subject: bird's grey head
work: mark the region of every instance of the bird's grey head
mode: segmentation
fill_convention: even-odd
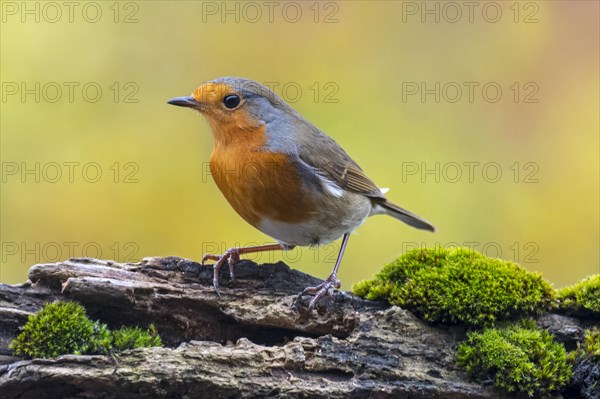
[[[272,90],[266,86],[250,79],[235,77],[223,77],[207,82],[210,84],[227,86],[232,91],[240,96],[240,105],[256,119],[268,124],[298,116],[297,112]]]
[[[268,137],[267,144],[270,149],[277,150],[293,151],[296,142],[294,138],[306,131],[306,125],[312,126],[298,113],[281,98],[266,86],[249,79],[237,77],[222,77],[204,83],[193,92],[191,96],[174,98],[168,102],[172,104],[192,108],[197,110],[206,116],[214,131],[225,126],[235,126],[238,130],[254,129],[265,125]]]

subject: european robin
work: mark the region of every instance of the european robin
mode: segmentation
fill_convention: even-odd
[[[276,240],[275,244],[230,249],[221,255],[205,254],[202,261],[215,260],[213,284],[218,294],[218,272],[227,260],[233,282],[235,264],[243,254],[274,250],[287,250],[297,246],[312,246],[328,243],[343,237],[338,257],[332,272],[323,283],[315,287],[309,287],[299,294],[298,299],[307,294],[315,295],[309,305],[309,313],[321,297],[332,294],[342,285],[336,276],[350,233],[363,223],[368,216],[380,214],[390,215],[415,228],[431,231],[436,230],[428,221],[388,201],[383,193],[342,148],[332,139],[317,128],[268,88],[252,80],[235,77],[224,77],[204,83],[189,96],[170,99],[169,104],[195,109],[205,116],[214,132],[214,146],[210,159],[211,175],[226,199],[242,218],[259,230]]]

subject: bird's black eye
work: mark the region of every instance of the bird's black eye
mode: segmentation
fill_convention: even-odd
[[[230,109],[234,109],[235,108],[239,105],[240,101],[240,97],[238,95],[232,94],[228,95],[223,98],[223,102],[226,108]]]

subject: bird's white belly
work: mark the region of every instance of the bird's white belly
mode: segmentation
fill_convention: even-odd
[[[289,245],[308,246],[324,244],[331,242],[339,238],[344,234],[350,232],[360,225],[366,218],[366,216],[352,226],[341,224],[334,226],[325,226],[316,219],[295,223],[291,223],[278,221],[267,218],[263,218],[257,227],[262,232],[274,238],[281,243]]]

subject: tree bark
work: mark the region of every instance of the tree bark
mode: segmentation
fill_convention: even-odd
[[[409,312],[398,307],[360,299],[346,292],[338,291],[333,299],[322,300],[310,316],[306,309],[309,297],[303,298],[296,309],[290,307],[297,294],[306,286],[318,284],[321,280],[292,269],[282,263],[259,265],[243,260],[236,266],[236,285],[228,288],[229,275],[226,267],[222,269],[220,299],[212,287],[212,269],[186,259],[169,258],[147,258],[138,263],[124,264],[93,259],[72,259],[68,261],[34,266],[29,271],[30,282],[19,286],[0,285],[0,393],[1,398],[106,398],[191,397],[232,398],[294,397],[305,398],[504,398],[500,391],[470,382],[455,362],[456,341],[465,337],[462,328],[435,328],[421,321]],[[74,300],[85,306],[89,316],[114,328],[123,325],[155,325],[166,347],[137,349],[118,353],[116,357],[67,355],[54,359],[23,360],[11,356],[8,346],[30,314],[56,299]]]

